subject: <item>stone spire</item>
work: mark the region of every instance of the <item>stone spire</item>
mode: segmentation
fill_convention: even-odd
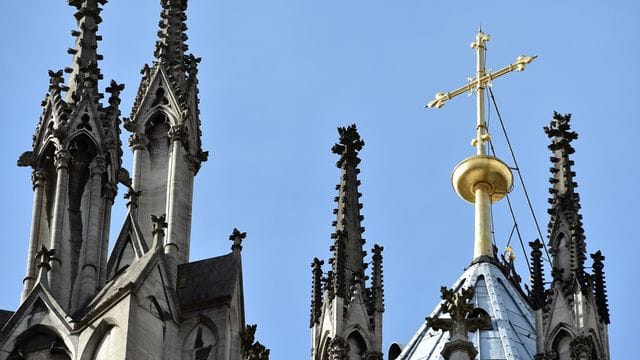
[[[550,218],[548,228],[550,240],[550,250],[553,256],[552,266],[555,274],[554,280],[561,280],[564,288],[569,291],[574,284],[585,285],[584,263],[586,258],[586,248],[582,217],[579,212],[580,208],[579,195],[575,190],[578,186],[574,179],[575,173],[571,168],[574,163],[569,156],[575,152],[571,142],[577,138],[577,133],[570,131],[571,114],[563,115],[555,112],[550,126],[543,129],[552,141],[548,148],[554,153],[550,159],[553,165],[550,169],[552,176],[549,180],[552,186],[549,191],[552,195],[549,201],[551,206],[548,211]]]
[[[102,59],[102,55],[97,54],[97,43],[103,38],[97,34],[98,26],[102,21],[100,14],[101,10],[100,5],[106,4],[107,0],[68,0],[69,4],[77,9],[75,16],[78,25],[78,29],[71,32],[76,38],[75,47],[67,51],[74,56],[71,67],[65,69],[66,73],[70,73],[68,85],[69,89],[66,95],[66,102],[77,102],[84,92],[93,96],[95,100],[102,97],[98,90],[98,81],[103,78],[98,65],[98,61]]]
[[[586,245],[579,200],[579,196],[576,191],[575,173],[572,169],[574,162],[569,158],[574,152],[571,142],[577,138],[577,134],[570,130],[571,114],[563,115],[555,112],[553,118],[545,131],[551,140],[549,149],[553,152],[550,183],[550,193],[549,250],[551,255],[552,283],[542,297],[540,293],[541,273],[541,264],[535,264],[541,244],[533,242],[533,295],[537,329],[537,352],[536,359],[552,358],[556,354],[569,354],[576,359],[609,359],[608,332],[609,318],[602,261],[604,258],[599,251],[592,255],[593,263],[593,274],[585,273]]]
[[[542,260],[542,252],[543,244],[538,238],[535,241],[528,243],[532,249],[531,256],[532,261],[531,264],[531,279],[532,287],[529,296],[529,300],[533,310],[538,310],[545,304],[544,281],[544,272]]]
[[[332,225],[336,229],[332,235],[333,243],[330,248],[332,255],[329,261],[332,269],[324,276],[322,269],[323,261],[316,258],[312,264],[311,326],[312,330],[312,360],[331,359],[340,360],[353,359],[382,360],[382,315],[384,311],[382,260],[382,247],[377,245],[373,247],[371,285],[367,286],[366,268],[363,233],[365,228],[360,225],[364,218],[360,213],[361,208],[358,176],[359,152],[365,145],[354,125],[338,128],[339,140],[332,148],[332,152],[340,156],[336,164],[341,171],[340,181],[336,188],[339,194],[335,198],[338,207],[334,211],[336,218]]]
[[[164,64],[170,69],[174,76],[183,77],[185,69],[185,55],[188,48],[185,42],[189,38],[186,34],[187,27],[186,22],[186,18],[187,0],[161,0],[162,9],[159,24],[158,39],[156,43],[156,48],[154,55],[160,63]]]
[[[356,178],[359,172],[358,165],[361,161],[357,155],[364,145],[364,141],[360,137],[354,124],[347,127],[338,128],[340,138],[338,143],[332,147],[332,152],[341,156],[336,165],[341,171],[340,183],[335,187],[339,194],[333,199],[338,205],[334,212],[337,218],[333,223],[335,231],[331,236],[334,242],[331,248],[333,255],[329,262],[332,266],[334,295],[344,298],[347,290],[357,282],[364,284],[364,271],[367,266],[363,259],[366,254],[363,250],[364,240],[361,236],[365,229],[361,225],[361,221],[365,218],[359,213],[362,206],[359,200],[362,194],[357,191],[360,181]]]

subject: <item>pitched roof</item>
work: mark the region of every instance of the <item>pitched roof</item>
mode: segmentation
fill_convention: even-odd
[[[183,310],[191,310],[212,305],[212,304],[225,303],[231,300],[235,290],[241,266],[240,257],[233,253],[226,255],[183,264],[178,267],[177,290],[178,301]]]
[[[469,333],[469,339],[479,352],[477,359],[482,360],[507,359],[533,359],[536,351],[536,335],[534,314],[522,293],[504,274],[498,266],[489,262],[482,262],[471,265],[454,284],[453,288],[457,290],[470,285],[475,286],[475,293],[472,302],[475,306],[483,309],[491,316],[492,330],[481,330]],[[427,360],[444,359],[440,353],[449,338],[448,333],[427,328],[426,321],[403,350],[397,360]],[[440,313],[440,304],[438,304],[430,316],[449,317]]]

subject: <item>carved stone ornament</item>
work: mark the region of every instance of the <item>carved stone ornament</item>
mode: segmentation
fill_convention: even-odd
[[[177,126],[172,126],[168,133],[168,136],[171,141],[175,141],[184,142],[187,140],[187,134],[186,129],[184,125],[175,125]]]
[[[327,348],[327,354],[329,360],[348,360],[349,352],[350,348],[348,343],[340,336],[336,336],[335,338],[331,339]]]
[[[40,187],[40,188],[44,186],[46,179],[46,172],[43,170],[39,169],[37,170],[33,170],[32,173],[32,181],[33,187],[34,189]]]
[[[571,359],[578,360],[592,360],[593,343],[592,339],[587,336],[579,336],[572,340],[570,344]]]
[[[96,155],[89,166],[91,175],[99,175],[103,174],[106,170],[106,160],[104,156],[102,155]]]
[[[557,356],[555,352],[548,352],[544,353],[540,353],[535,355],[534,360],[553,360],[557,359]]]
[[[116,196],[118,191],[117,189],[117,185],[113,182],[107,182],[103,184],[102,191],[102,196],[109,200],[113,201],[114,200]]]
[[[190,171],[192,171],[195,176],[198,173],[201,166],[201,160],[195,155],[188,153],[185,156],[185,160]]]
[[[72,158],[72,157],[69,151],[65,150],[59,150],[55,153],[54,160],[54,164],[56,168],[57,169],[64,168],[68,168],[69,165]]]
[[[139,150],[145,149],[149,142],[149,140],[145,134],[143,133],[133,133],[129,138],[129,146],[135,151],[141,149]]]

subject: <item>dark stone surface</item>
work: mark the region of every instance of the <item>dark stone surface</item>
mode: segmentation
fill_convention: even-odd
[[[232,253],[226,255],[180,265],[178,268],[177,289],[177,294],[180,305],[183,310],[192,310],[205,307],[212,305],[228,302],[232,297],[235,287],[237,278],[240,273],[240,262],[238,257]]]
[[[0,311],[0,328],[1,330],[14,313],[13,311],[1,310]]]

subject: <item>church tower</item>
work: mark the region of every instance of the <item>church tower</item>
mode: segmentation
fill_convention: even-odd
[[[262,359],[268,357],[268,350],[255,341],[255,326],[245,327],[241,250],[246,234],[235,229],[229,238],[233,243],[229,254],[189,263],[189,249],[194,178],[208,154],[202,150],[198,100],[197,65],[201,59],[186,53],[186,0],[163,0],[154,63],[144,66],[140,85],[130,119],[123,119],[124,127],[131,132],[130,145],[134,154],[133,177],[123,168],[121,159],[119,94],[125,87],[113,81],[107,89],[109,105],[102,105],[98,82],[103,78],[97,65],[102,56],[97,54],[99,14],[106,0],[68,0],[77,10],[76,46],[68,51],[74,56],[66,86],[62,71],[51,71],[49,90],[43,102],[44,110],[34,136],[33,149],[20,156],[18,164],[33,168],[34,205],[26,273],[20,305],[0,327],[0,359],[54,359],[58,360],[157,359],[239,360],[252,354]],[[127,187],[128,211],[110,256],[108,252],[111,207],[119,183]]]
[[[362,250],[365,242],[362,236],[365,229],[360,225],[364,218],[360,213],[361,208],[358,177],[359,151],[365,146],[354,124],[350,126],[338,128],[339,142],[333,146],[332,151],[340,157],[336,164],[341,171],[340,181],[336,188],[339,194],[335,198],[338,207],[333,211],[337,219],[332,223],[336,231],[331,235],[333,242],[331,247],[332,255],[329,261],[331,268],[326,275],[322,269],[323,261],[315,258],[312,264],[312,291],[311,308],[312,360],[349,360],[353,359],[382,360],[382,316],[384,311],[382,269],[382,247],[374,244],[372,260],[371,283],[368,288],[365,273],[368,265],[365,261],[366,252]]]
[[[537,333],[537,352],[536,359],[543,360],[553,359],[564,360],[574,360],[609,359],[608,331],[609,317],[603,268],[604,257],[599,250],[590,256],[593,261],[591,274],[584,271],[587,252],[584,232],[581,218],[579,197],[575,190],[577,184],[574,180],[575,173],[572,169],[573,162],[570,157],[574,150],[570,143],[577,138],[577,134],[570,130],[570,115],[563,115],[555,113],[549,127],[544,130],[551,140],[549,148],[553,153],[552,157],[550,198],[549,247],[551,255],[551,286],[545,290],[544,274],[541,260],[542,254],[540,240],[529,244],[533,247],[532,256],[533,271],[531,302],[536,313]]]

